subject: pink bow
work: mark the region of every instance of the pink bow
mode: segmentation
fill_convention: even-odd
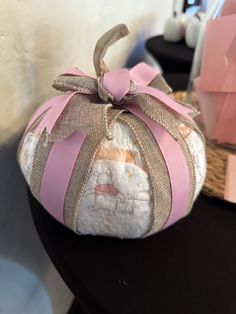
[[[105,73],[103,77],[98,79],[98,86],[100,83],[109,96],[111,102],[113,102],[128,110],[129,110],[129,106],[125,102],[125,96],[144,94],[150,95],[181,116],[191,120],[189,115],[193,110],[175,101],[163,92],[147,85],[160,73],[143,62],[129,70],[125,69],[119,69]],[[41,134],[45,128],[49,134],[51,133],[53,128],[67,105],[70,99],[75,94],[80,92],[75,91],[66,94],[57,96],[44,103],[33,116],[27,128],[28,129],[32,123],[34,121],[44,112],[48,109],[48,112],[39,124],[35,131],[36,134]],[[97,81],[93,78],[76,68],[72,68],[62,75],[71,76],[75,76],[89,78],[95,81]]]

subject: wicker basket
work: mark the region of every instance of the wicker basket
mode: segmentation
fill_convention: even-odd
[[[232,150],[232,149],[215,145],[211,143],[207,142],[206,145],[207,170],[206,177],[203,188],[203,193],[207,195],[212,197],[216,197],[224,200],[225,180],[226,167],[227,159],[228,154],[236,154],[236,150]],[[180,101],[184,101],[186,94],[186,92],[179,91],[174,93],[174,98]],[[195,92],[192,97],[192,105],[198,108],[197,98]]]

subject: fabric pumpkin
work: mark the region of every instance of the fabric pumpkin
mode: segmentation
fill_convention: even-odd
[[[197,14],[191,18],[187,26],[186,30],[185,39],[187,46],[191,48],[195,48],[197,44],[198,39],[201,26],[201,19],[200,15]],[[204,16],[205,15],[202,15],[202,19]]]
[[[179,42],[185,35],[187,25],[189,20],[189,16],[188,15],[183,13],[178,15],[175,13],[174,17],[171,17],[166,20],[164,28],[164,32],[163,35],[165,40],[169,42]]]
[[[159,73],[145,64],[139,64],[130,70],[122,69],[109,72],[103,60],[107,48],[129,32],[125,25],[118,25],[102,36],[95,49],[94,58],[97,80],[76,69],[69,70],[54,81],[53,86],[64,93],[57,96],[42,105],[33,116],[25,132],[20,145],[18,155],[20,166],[33,194],[51,215],[78,234],[86,234],[112,236],[123,238],[139,238],[151,235],[169,226],[188,214],[202,186],[205,175],[205,159],[204,140],[192,117],[194,109],[186,105],[178,103],[169,95],[171,90]]]

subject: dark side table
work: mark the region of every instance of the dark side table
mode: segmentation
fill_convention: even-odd
[[[146,48],[149,53],[158,61],[161,66],[163,70],[163,74],[168,84],[172,87],[174,91],[181,90],[186,90],[188,84],[189,76],[191,69],[194,52],[194,49],[188,47],[183,40],[177,43],[170,43],[164,40],[163,36],[159,35],[151,38],[146,41]]]
[[[29,192],[29,197],[33,218],[40,238],[49,256],[60,274],[77,299],[81,302],[88,313],[135,314],[236,314],[236,308],[236,207],[218,200],[201,195],[196,202],[190,215],[173,226],[151,237],[140,240],[121,240],[113,238],[82,236],[76,235],[51,217]]]
[[[194,53],[194,49],[188,47],[183,40],[177,43],[172,43],[165,41],[162,35],[161,35],[150,38],[146,42],[146,48],[149,53],[159,62],[162,68],[164,73],[189,73],[191,69],[192,62]]]

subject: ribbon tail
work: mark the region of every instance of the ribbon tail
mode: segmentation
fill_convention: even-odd
[[[62,76],[80,76],[87,77],[85,76],[89,77],[88,75],[79,69],[75,67],[74,68],[70,68],[65,71],[64,73],[59,76],[59,77]]]
[[[144,63],[140,63],[135,66],[129,71],[130,77],[131,80],[134,81],[135,84],[145,86],[149,85],[154,78],[161,73],[157,70]]]
[[[185,106],[175,101],[167,95],[161,91],[149,86],[137,86],[136,90],[135,90],[134,94],[146,94],[151,96],[155,98],[162,103],[167,107],[173,111],[186,118],[192,120],[191,117],[190,117],[193,112],[193,109]]]
[[[190,128],[196,130],[201,136],[201,133],[198,128],[195,122],[191,119],[181,115],[176,119],[174,112],[167,109],[168,107],[165,108],[162,103],[161,103],[155,98],[149,95],[145,94],[137,94],[127,98],[125,103],[122,104],[122,107],[128,110],[135,104],[135,106],[140,107],[144,114],[165,128],[168,133],[176,140],[178,140],[181,126],[182,122]]]
[[[136,84],[134,85],[148,86],[153,87],[167,94],[171,93],[173,91],[162,76],[159,70],[155,69],[144,63],[140,63],[135,66],[129,71],[130,75],[130,79]]]
[[[155,122],[164,127],[167,132],[176,140],[178,140],[179,136],[179,124],[177,119],[174,119],[175,123],[171,122],[173,121],[173,115],[160,104],[156,102],[153,98],[148,95],[140,94],[133,98],[132,101],[128,101],[128,102],[122,105],[122,107],[129,111],[133,113],[133,107],[139,107],[143,113],[143,114],[147,116]]]
[[[96,80],[87,76],[77,76],[75,75],[71,76],[61,75],[63,76],[59,76],[56,80],[55,79],[52,86],[56,89],[63,92],[71,91],[72,92],[77,91],[83,94],[96,94],[98,89]]]
[[[76,94],[78,92],[76,92],[65,95],[62,95],[55,97],[48,101],[48,105],[50,105],[48,112],[42,120],[37,127],[34,132],[37,135],[41,135],[44,130],[46,129],[46,130],[49,134],[53,131],[52,130],[63,111],[67,105],[72,96]]]
[[[30,120],[26,128],[25,133],[28,132],[28,131],[40,116],[48,110],[53,106],[53,102],[52,100],[54,99],[51,99],[49,100],[44,103],[35,111]],[[57,99],[59,97],[57,96],[55,97],[53,97]]]

